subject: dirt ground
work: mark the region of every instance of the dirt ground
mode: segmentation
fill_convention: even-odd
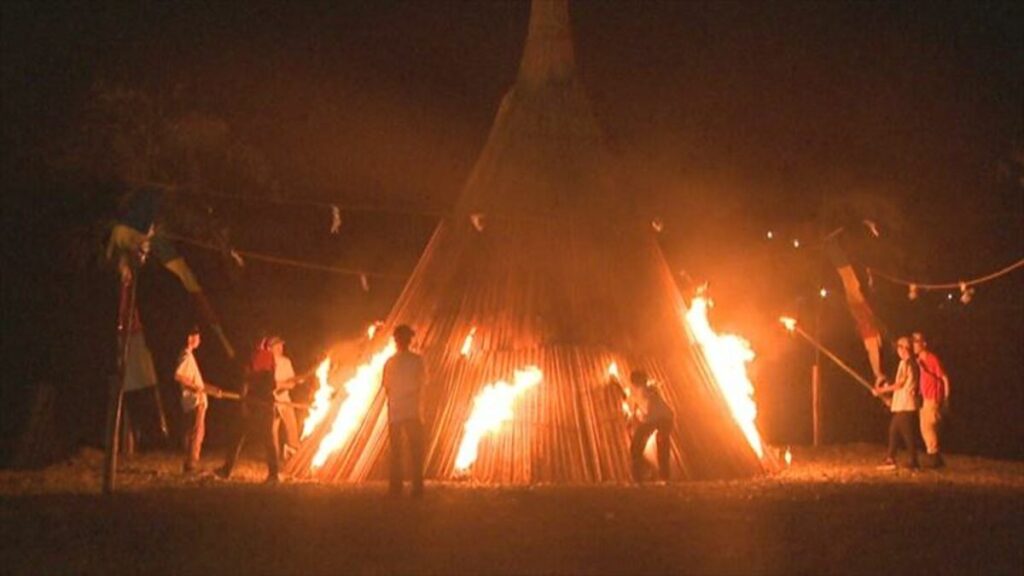
[[[499,488],[431,482],[424,500],[387,498],[383,485],[259,484],[262,473],[256,462],[245,462],[237,477],[225,483],[208,475],[185,480],[178,474],[179,458],[169,454],[148,454],[123,463],[119,493],[107,497],[99,494],[100,453],[88,451],[66,463],[38,472],[0,472],[0,568],[3,573],[348,574],[521,574],[525,573],[590,574],[848,574],[1024,574],[1024,464],[952,455],[943,471],[877,471],[881,447],[859,445],[795,451],[793,466],[777,475],[747,481],[678,483],[661,486],[632,486]]]

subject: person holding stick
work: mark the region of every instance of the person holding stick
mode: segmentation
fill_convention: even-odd
[[[184,474],[192,474],[196,472],[200,458],[205,432],[205,420],[208,403],[205,383],[193,353],[201,344],[201,337],[198,327],[194,327],[187,333],[185,346],[179,357],[174,377],[181,387],[181,405],[184,412],[186,425],[186,452],[183,468]]]
[[[295,411],[290,392],[296,385],[299,380],[296,376],[293,365],[289,357],[284,354],[284,340],[276,335],[268,339],[267,344],[273,356],[274,374],[274,399],[275,403],[272,430],[272,436],[275,447],[280,447],[280,430],[283,424],[285,435],[285,440],[280,459],[284,461],[297,452],[299,443],[298,426]]]
[[[914,418],[918,409],[917,389],[919,378],[918,364],[911,354],[911,340],[906,337],[900,337],[897,342],[897,351],[900,362],[893,384],[876,386],[872,392],[876,396],[891,392],[893,395],[890,408],[892,415],[889,428],[888,449],[887,456],[882,465],[877,468],[881,470],[896,470],[897,443],[901,437],[910,457],[908,467],[915,471],[918,467]]]
[[[230,477],[248,437],[255,437],[264,447],[268,472],[265,483],[274,484],[280,482],[279,461],[273,432],[274,416],[274,356],[268,345],[270,339],[262,338],[255,347],[247,369],[240,411],[242,420],[237,427],[226,452],[225,461],[214,473],[223,480]]]
[[[644,481],[644,451],[651,435],[656,433],[658,469],[659,478],[663,481],[668,481],[670,476],[670,436],[674,420],[674,413],[662,397],[657,387],[650,382],[647,372],[638,369],[631,373],[630,380],[645,405],[642,419],[634,432],[630,448],[633,478],[638,484]]]

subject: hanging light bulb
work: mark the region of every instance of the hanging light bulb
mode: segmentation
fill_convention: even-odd
[[[654,230],[658,233],[662,232],[664,228],[664,223],[662,219],[656,217],[651,221],[651,225]]]
[[[768,230],[766,234],[766,238],[769,240],[771,240],[774,238],[774,234],[772,230]]]
[[[829,293],[826,287],[821,287],[819,291],[819,296],[823,299],[827,298]]]
[[[800,248],[800,240],[798,239],[794,239],[792,242],[793,247],[797,249]]]
[[[918,296],[918,288],[916,284],[909,284],[908,299],[912,301],[916,300]]]

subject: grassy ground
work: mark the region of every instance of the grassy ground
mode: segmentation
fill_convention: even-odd
[[[123,466],[120,492],[107,498],[98,493],[101,455],[88,451],[70,462],[39,472],[0,472],[0,565],[4,573],[263,573],[267,574],[376,573],[574,573],[609,574],[717,573],[722,574],[859,573],[1024,574],[1024,464],[952,456],[944,471],[876,471],[882,448],[859,445],[796,452],[793,466],[779,475],[747,481],[689,483],[652,486],[492,488],[430,483],[424,500],[386,498],[383,485],[329,486],[310,484],[259,485],[262,471],[254,461],[245,463],[238,478],[226,483],[207,476],[186,480],[178,474],[178,457],[158,454],[136,458]]]

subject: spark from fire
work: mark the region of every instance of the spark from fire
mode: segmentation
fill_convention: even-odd
[[[539,384],[543,377],[542,371],[535,366],[530,366],[523,370],[515,370],[513,384],[501,381],[486,385],[474,400],[473,410],[464,427],[465,432],[460,444],[455,463],[456,472],[466,472],[477,459],[480,439],[487,433],[496,433],[503,423],[513,418],[513,402],[527,390]]]
[[[756,357],[747,341],[737,336],[728,334],[718,335],[710,325],[707,313],[709,305],[708,298],[698,295],[692,300],[690,308],[686,315],[686,320],[696,339],[700,344],[715,381],[726,400],[732,414],[752,448],[759,457],[763,458],[764,454],[761,437],[755,425],[757,410],[752,396],[754,391],[746,371],[746,364]]]
[[[334,388],[329,384],[328,377],[331,365],[330,357],[326,357],[320,364],[315,372],[318,384],[309,412],[304,422],[303,427],[302,438],[307,438],[323,420],[327,415],[334,392]]]
[[[340,407],[329,432],[322,440],[312,461],[313,469],[321,467],[332,453],[344,447],[351,438],[358,426],[363,420],[380,387],[383,368],[385,363],[396,351],[395,343],[391,340],[384,349],[372,356],[370,360],[357,368],[355,374],[343,385],[347,395]]]
[[[474,338],[476,331],[476,327],[472,327],[470,331],[466,337],[461,348],[460,354],[464,357],[469,357],[472,351],[472,347]]]
[[[791,332],[791,333],[795,331],[797,324],[796,319],[789,317],[780,317],[780,322],[783,324],[787,331]]]

